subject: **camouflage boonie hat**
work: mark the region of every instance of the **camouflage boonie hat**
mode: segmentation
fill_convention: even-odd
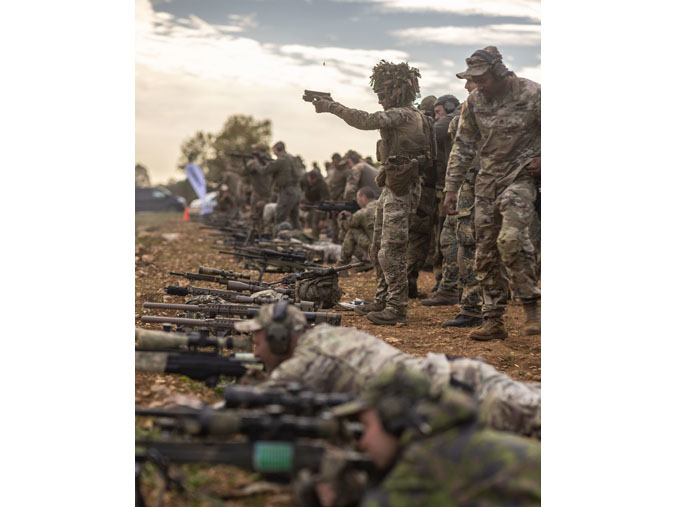
[[[234,328],[238,331],[247,333],[263,329],[267,329],[274,322],[273,317],[273,311],[276,303],[263,306],[257,315],[252,319],[243,320],[234,324]],[[285,327],[290,330],[292,334],[300,332],[307,327],[307,321],[302,311],[289,302],[286,312],[285,317],[282,322]]]
[[[472,56],[466,59],[466,64],[468,65],[468,69],[463,73],[461,78],[459,74],[455,74],[462,79],[469,77],[479,76],[484,74],[490,70],[493,66],[494,62],[502,61],[502,56],[495,46],[489,46],[488,47],[475,51]]]
[[[358,399],[335,407],[331,412],[334,416],[341,417],[356,414],[376,405],[383,397],[396,398],[402,402],[396,405],[411,407],[422,398],[430,395],[431,384],[429,380],[419,372],[407,368],[400,364],[385,366],[378,375],[367,382]],[[400,407],[391,407],[395,410]]]

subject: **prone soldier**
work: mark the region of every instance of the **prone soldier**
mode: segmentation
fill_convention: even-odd
[[[293,381],[304,389],[320,392],[338,392],[358,395],[368,380],[377,376],[387,364],[400,364],[427,375],[434,390],[448,385],[465,390],[482,406],[484,417],[494,428],[539,437],[541,395],[539,383],[518,382],[479,360],[459,357],[450,358],[443,354],[429,353],[424,357],[411,356],[402,352],[374,336],[352,328],[338,328],[322,324],[308,330],[306,319],[301,311],[286,301],[263,306],[255,318],[233,324],[237,331],[252,333],[255,356],[263,361],[268,377],[260,385],[264,387],[283,387]]]

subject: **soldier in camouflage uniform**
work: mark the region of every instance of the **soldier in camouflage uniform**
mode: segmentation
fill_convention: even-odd
[[[318,169],[315,169],[305,174],[301,182],[301,188],[303,192],[303,196],[302,201],[304,204],[315,205],[324,200],[329,200],[330,196],[328,186],[324,178]],[[325,214],[317,209],[310,209],[308,212],[308,221],[312,231],[312,237],[314,241],[318,241],[320,236],[319,222],[324,218]]]
[[[455,233],[456,219],[443,213],[444,217],[440,222],[437,217],[438,211],[438,205],[435,209],[434,221],[439,235],[435,237],[435,249],[438,241],[439,256],[441,263],[441,276],[437,285],[435,295],[428,299],[424,299],[420,302],[425,306],[443,306],[454,305],[458,303],[458,266],[457,257],[458,247]],[[459,102],[452,94],[440,96],[434,104],[435,116],[436,120],[434,124],[435,136],[437,144],[437,156],[435,160],[434,187],[435,197],[439,196],[439,203],[443,196],[443,188],[447,161],[451,150],[453,139],[449,132],[449,126],[452,120],[458,116],[459,112],[458,108]]]
[[[415,213],[409,218],[408,244],[406,254],[406,267],[409,299],[415,299],[426,295],[418,293],[417,282],[419,274],[429,256],[438,204],[434,189],[436,176],[434,163],[429,163],[424,169],[421,175],[421,195]],[[424,113],[430,130],[434,136],[433,106],[436,99],[433,95],[423,98],[418,108]],[[432,143],[431,157],[435,158],[437,154],[437,142]]]
[[[329,188],[330,200],[334,201],[338,201],[342,200],[345,191],[349,170],[346,161],[337,153],[332,154],[332,161],[327,171],[327,183]],[[340,235],[340,228],[338,223],[337,214],[333,213],[331,217],[332,241],[337,244],[341,244]]]
[[[333,414],[340,417],[357,414],[365,427],[359,445],[384,474],[379,483],[367,489],[359,504],[366,507],[399,506],[539,506],[541,502],[541,451],[539,443],[531,439],[483,428],[473,400],[458,390],[447,387],[432,392],[425,375],[397,366],[390,366],[368,383],[358,400],[332,409]],[[319,496],[325,501],[331,498],[318,489]]]
[[[266,203],[271,202],[272,194],[272,183],[271,176],[265,173],[265,165],[260,161],[265,157],[269,157],[269,147],[264,143],[260,142],[252,145],[251,149],[254,157],[247,161],[245,170],[243,176],[244,181],[248,184],[251,189],[251,195],[250,199],[251,209],[251,216],[253,227],[259,231],[263,231],[263,209]],[[261,156],[259,159],[256,155]]]
[[[275,226],[288,219],[293,229],[300,229],[299,216],[300,190],[300,178],[298,169],[294,157],[286,153],[284,143],[280,141],[273,146],[273,151],[277,158],[266,166],[265,171],[265,175],[272,175],[273,181],[278,193],[277,204],[275,210]]]
[[[347,176],[343,200],[347,202],[356,200],[358,190],[364,187],[368,187],[372,189],[376,197],[379,197],[383,190],[376,184],[375,180],[378,170],[366,162],[362,159],[360,154],[353,150],[349,150],[344,159],[347,165],[349,172]]]
[[[477,87],[468,97],[460,121],[448,165],[445,190],[445,205],[449,214],[456,214],[457,193],[475,156],[479,153],[479,169],[475,183],[476,276],[483,290],[483,326],[469,335],[476,340],[505,339],[507,334],[502,317],[506,310],[508,281],[501,268],[501,260],[510,278],[516,301],[522,302],[526,315],[525,334],[538,334],[540,330],[540,291],[537,278],[535,249],[529,235],[529,229],[533,219],[536,194],[534,175],[540,174],[540,85],[524,78],[519,78],[506,68],[497,49],[491,46],[476,51],[466,60],[468,67],[464,74],[472,78]]]
[[[283,387],[292,382],[298,382],[304,389],[320,392],[334,392],[359,394],[368,380],[378,375],[386,365],[400,364],[426,375],[430,380],[433,389],[440,389],[449,385],[464,390],[485,407],[485,418],[496,428],[537,437],[540,433],[540,413],[541,397],[540,384],[518,382],[479,360],[459,357],[450,358],[443,354],[429,353],[424,357],[412,356],[404,353],[374,336],[355,329],[320,324],[308,330],[305,317],[299,309],[289,305],[282,323],[288,331],[287,346],[275,349],[275,339],[267,334],[271,327],[280,323],[272,320],[274,305],[263,306],[256,318],[236,323],[234,328],[241,332],[252,332],[256,356],[262,360],[269,377],[260,386],[265,387]]]
[[[431,144],[432,134],[425,116],[411,103],[419,91],[418,80],[420,74],[418,69],[410,68],[407,63],[395,64],[382,61],[373,68],[371,85],[385,111],[373,113],[349,108],[330,99],[323,98],[313,101],[317,113],[328,112],[341,118],[351,126],[364,130],[380,130],[381,138],[377,146],[378,160],[384,164],[378,173],[377,184],[385,187],[378,201],[373,242],[370,249],[371,258],[376,268],[377,289],[374,302],[357,311],[362,314],[368,311],[367,318],[378,325],[394,325],[398,323],[407,323],[408,289],[406,274],[406,251],[410,218],[417,208],[420,197],[420,173],[431,160]]]
[[[349,264],[353,255],[356,255],[360,261],[369,261],[368,250],[372,241],[377,203],[375,197],[373,190],[369,187],[362,187],[357,191],[356,200],[361,209],[352,215],[347,210],[340,213],[342,219],[340,223],[345,232],[339,264],[344,265]]]

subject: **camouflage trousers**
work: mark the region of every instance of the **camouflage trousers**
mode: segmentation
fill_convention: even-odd
[[[378,199],[377,204],[373,239],[369,252],[372,261],[376,269],[376,278],[377,284],[375,301],[380,302],[397,313],[405,315],[408,303],[408,283],[406,275],[406,253],[410,219],[415,213],[420,199],[421,187],[419,178],[410,183],[408,194],[397,196],[386,186]]]
[[[434,231],[434,225],[436,221],[438,209],[435,188],[421,187],[421,195],[416,213],[410,219],[409,228],[408,245],[406,255],[406,261],[407,277],[409,286],[417,284],[419,272],[424,266],[429,254],[432,243]]]
[[[299,215],[300,189],[297,185],[290,185],[279,190],[275,211],[275,226],[284,221],[288,221],[293,229],[300,229]]]
[[[312,237],[314,241],[318,241],[320,236],[320,223],[324,218],[325,213],[321,211],[314,209],[310,209],[308,212],[308,216],[307,220],[308,224],[312,231]]]
[[[539,382],[531,383],[515,381],[507,375],[498,371],[491,366],[475,359],[460,358],[449,361],[451,371],[450,384],[470,392],[479,402],[479,419],[485,425],[495,429],[517,433],[524,435],[539,437],[541,425],[541,386]]]
[[[476,258],[475,267],[476,278],[481,285],[483,294],[483,304],[482,313],[484,318],[499,317],[505,313],[509,290],[508,276],[517,301],[524,303],[540,300],[540,291],[538,284],[536,251],[530,238],[530,228],[535,213],[533,204],[536,196],[535,186],[530,179],[522,179],[514,182],[495,199],[476,196],[475,201]],[[507,277],[501,266],[501,262],[506,269]]]
[[[341,257],[340,264],[349,264],[352,257],[355,254],[359,260],[362,261],[368,260],[368,251],[372,240],[363,230],[355,228],[345,228],[345,234],[341,249]]]
[[[439,285],[439,290],[449,293],[457,293],[459,268],[458,263],[458,244],[456,235],[457,219],[456,215],[447,215],[443,224],[440,236],[440,247],[443,255],[442,272],[442,278]]]

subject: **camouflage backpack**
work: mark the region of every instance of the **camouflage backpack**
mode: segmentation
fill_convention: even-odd
[[[318,304],[320,309],[329,309],[339,302],[343,292],[338,283],[338,276],[336,273],[307,280],[301,280],[296,283],[296,300],[312,301]]]

